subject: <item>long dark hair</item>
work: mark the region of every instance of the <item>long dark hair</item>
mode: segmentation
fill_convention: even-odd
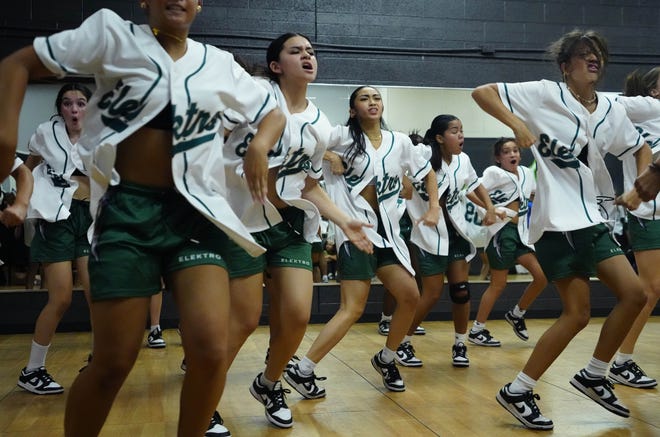
[[[355,159],[355,158],[364,154],[366,150],[366,144],[363,135],[363,131],[357,116],[353,117],[349,117],[346,124],[349,128],[353,142],[347,150],[346,157],[349,167]],[[365,88],[372,88],[380,93],[375,87],[368,85],[364,85],[355,89],[351,94],[349,98],[349,105],[350,109],[355,109],[355,101],[359,92]],[[380,124],[381,129],[388,129],[381,115]]]
[[[270,68],[270,63],[274,61],[278,62],[280,58],[280,54],[283,49],[284,45],[288,39],[298,36],[305,38],[311,44],[310,38],[305,35],[300,33],[289,32],[279,36],[270,43],[267,49],[266,58],[266,72],[269,78],[275,82],[279,83],[279,75],[273,72]]]
[[[660,67],[656,67],[643,74],[638,70],[635,70],[626,77],[624,87],[624,96],[650,96],[650,91],[657,86],[658,79],[660,76]]]
[[[435,117],[432,122],[430,127],[426,132],[424,138],[424,143],[431,146],[432,154],[430,162],[434,170],[440,169],[442,164],[442,146],[437,142],[436,137],[438,135],[444,135],[444,133],[449,127],[449,123],[455,120],[460,120],[456,116],[448,114],[442,114]]]
[[[69,91],[78,91],[82,93],[87,100],[89,100],[92,94],[91,90],[85,86],[79,83],[68,83],[63,85],[58,92],[55,102],[55,108],[58,115],[62,115],[61,111],[61,107],[64,96],[65,93]]]

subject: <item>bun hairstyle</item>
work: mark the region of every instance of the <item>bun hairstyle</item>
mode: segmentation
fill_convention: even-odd
[[[283,34],[271,41],[267,49],[266,58],[266,68],[265,70],[268,77],[279,84],[279,75],[273,72],[270,67],[272,61],[278,62],[280,58],[280,54],[287,40],[294,37],[299,36],[304,38],[311,43],[311,40],[306,35],[299,33],[290,32]]]
[[[514,142],[515,144],[515,139],[511,137],[502,137],[496,141],[493,145],[493,155],[495,159],[495,163],[498,167],[502,165],[497,161],[497,157],[502,153],[503,145],[509,142]]]
[[[585,45],[594,52],[601,62],[604,68],[607,64],[609,59],[609,53],[607,43],[604,37],[592,30],[585,30],[576,29],[565,34],[560,38],[552,43],[548,48],[547,52],[550,57],[552,57],[560,68],[565,63],[569,61],[571,57],[577,53],[578,48]]]
[[[58,92],[55,102],[55,108],[58,115],[62,115],[61,107],[64,96],[65,93],[69,91],[78,91],[83,94],[83,95],[88,101],[92,94],[91,90],[87,87],[79,83],[68,83],[63,85]]]
[[[435,117],[432,122],[431,125],[424,135],[424,143],[431,146],[432,154],[430,162],[434,170],[440,169],[442,164],[442,145],[436,141],[436,135],[444,135],[444,133],[449,127],[449,123],[455,120],[458,120],[458,117],[448,114],[443,114]]]
[[[657,89],[658,80],[660,77],[660,67],[656,67],[643,74],[639,70],[635,70],[626,77],[624,85],[624,96],[651,96],[655,98],[659,96],[660,90]],[[651,92],[655,89],[655,93]]]

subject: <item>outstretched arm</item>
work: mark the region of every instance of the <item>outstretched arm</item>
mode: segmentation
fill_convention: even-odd
[[[318,208],[321,215],[339,226],[353,244],[360,250],[367,253],[373,253],[373,245],[364,232],[363,227],[372,227],[372,225],[350,217],[337,207],[324,190],[320,187],[315,179],[307,176],[301,197],[311,202]]]
[[[13,203],[7,207],[4,211],[0,212],[0,222],[8,227],[12,227],[17,226],[23,223],[25,219],[29,202],[33,189],[33,178],[32,173],[26,165],[22,164],[11,173],[16,181],[16,196]]]
[[[0,106],[0,180],[4,180],[10,174],[15,155],[18,136],[18,128],[19,118],[27,86],[29,80],[47,77],[53,75],[43,64],[38,57],[32,46],[28,46],[13,53],[0,62],[0,95],[2,99]]]

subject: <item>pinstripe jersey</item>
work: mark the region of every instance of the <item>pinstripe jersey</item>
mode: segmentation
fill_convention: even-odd
[[[28,143],[29,153],[44,158],[33,170],[34,184],[33,194],[30,199],[26,218],[30,219],[37,218],[53,222],[67,219],[70,214],[69,209],[78,184],[71,176],[77,167],[83,167],[78,153],[76,145],[71,143],[63,118],[55,115],[50,121],[40,124]]]
[[[653,154],[653,162],[660,156],[660,100],[648,96],[644,97],[640,96],[631,97],[619,96],[616,100],[623,105],[628,116],[649,146],[650,146]],[[634,216],[650,220],[660,220],[660,193],[655,199],[648,202],[642,202],[637,210],[630,211]],[[634,185],[634,181],[637,176],[637,168],[635,160],[632,156],[623,161],[624,189],[628,190],[632,189]]]
[[[529,230],[528,223],[526,217],[528,210],[528,202],[532,194],[536,188],[536,182],[532,171],[526,167],[522,166],[517,167],[517,175],[514,175],[508,171],[498,166],[490,166],[484,170],[481,180],[482,185],[485,187],[494,206],[504,208],[509,204],[515,201],[519,201],[519,208],[517,213],[510,210],[507,211],[507,216],[511,212],[519,217],[517,228],[522,242],[532,249],[534,249],[533,245],[528,244]],[[489,242],[492,238],[509,220],[501,221],[498,218],[498,222],[492,225],[488,226],[487,242]]]
[[[231,54],[211,46],[188,39],[186,53],[178,60],[173,60],[157,41],[148,25],[137,25],[122,19],[112,11],[102,9],[85,20],[79,28],[35,39],[34,47],[40,59],[49,70],[61,77],[67,74],[93,74],[98,88],[88,103],[83,134],[79,141],[81,156],[91,178],[92,212],[94,217],[97,203],[109,184],[119,183],[119,176],[114,169],[116,146],[157,115],[170,103],[173,111],[172,142],[172,173],[176,189],[193,206],[252,255],[263,253],[263,248],[256,244],[248,231],[231,209],[227,201],[222,152],[221,113],[230,107],[252,123],[258,124],[276,105],[267,92],[255,84],[254,80],[234,60]]]
[[[391,247],[402,265],[413,275],[409,252],[400,234],[399,222],[405,209],[405,202],[399,202],[399,193],[402,187],[402,178],[406,170],[413,181],[420,182],[432,170],[428,155],[422,147],[414,146],[408,136],[399,132],[381,130],[382,140],[379,149],[374,148],[367,136],[363,134],[366,145],[365,153],[355,158],[352,165],[348,166],[347,152],[353,141],[348,126],[336,126],[332,133],[327,149],[339,155],[347,168],[343,175],[334,175],[330,170],[329,163],[324,162],[324,176],[328,193],[337,206],[351,217],[373,224],[373,228],[363,228],[370,241],[377,247]],[[370,183],[375,183],[379,208],[377,212],[373,210],[367,201],[360,194]],[[341,228],[336,227],[335,243],[338,249],[347,239]],[[379,216],[387,236],[382,236],[377,233]]]
[[[332,128],[326,116],[308,99],[306,109],[299,113],[289,113],[286,100],[277,83],[264,79],[257,78],[257,82],[270,93],[286,116],[286,125],[281,137],[268,154],[268,168],[279,168],[276,184],[277,194],[286,203],[305,211],[304,237],[308,242],[319,241],[317,234],[320,224],[320,213],[314,204],[301,198],[307,175],[318,180],[322,175],[322,161]],[[282,221],[279,211],[268,200],[265,205],[252,202],[250,194],[243,176],[243,158],[256,131],[253,126],[241,120],[239,115],[232,111],[226,111],[223,117],[224,126],[231,131],[225,145],[225,161],[230,204],[251,232],[263,231]]]
[[[537,189],[531,217],[529,243],[535,243],[545,231],[567,231],[585,228],[608,220],[602,215],[609,215],[613,205],[614,193],[610,177],[602,157],[606,153],[610,153],[622,159],[633,154],[643,145],[643,140],[625,114],[624,108],[603,94],[598,93],[598,104],[594,113],[589,113],[572,95],[564,83],[543,80],[532,82],[498,84],[499,94],[505,106],[521,119],[538,141],[531,148],[537,164]],[[588,166],[578,158],[586,146]]]

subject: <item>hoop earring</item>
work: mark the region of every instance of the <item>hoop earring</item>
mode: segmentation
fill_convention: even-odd
[[[202,6],[200,5],[199,4],[196,8],[197,13],[200,13],[202,9]]]
[[[146,2],[141,2],[140,4],[140,8],[142,9],[146,9],[147,7],[147,6]]]

